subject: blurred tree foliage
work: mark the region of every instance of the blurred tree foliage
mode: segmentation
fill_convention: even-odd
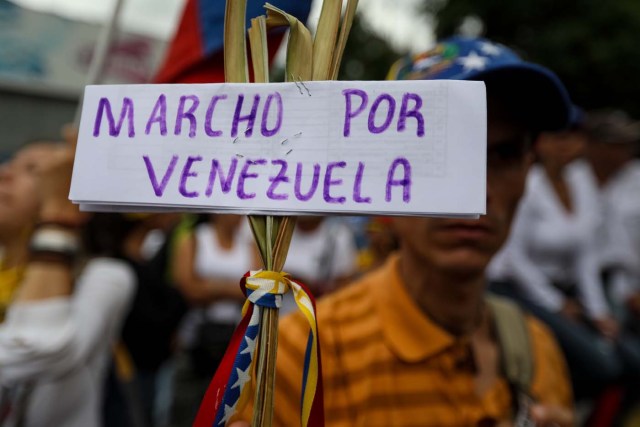
[[[640,119],[640,1],[632,0],[425,0],[425,10],[434,16],[437,22],[436,33],[439,38],[457,33],[462,23],[470,17],[478,18],[483,24],[483,35],[518,50],[524,57],[547,66],[557,72],[568,88],[575,102],[584,108],[619,107]]]
[[[397,51],[380,35],[376,33],[365,24],[359,16],[356,16],[345,49],[339,75],[339,80],[384,80],[391,65],[405,53]]]

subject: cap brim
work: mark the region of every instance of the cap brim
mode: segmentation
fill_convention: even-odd
[[[548,69],[538,65],[524,62],[516,64],[505,64],[492,68],[488,68],[476,74],[467,76],[466,79],[473,80],[483,80],[487,86],[488,93],[497,94],[510,110],[520,118],[526,124],[539,131],[552,131],[566,129],[571,121],[571,112],[572,104],[569,96],[564,86],[556,75]]]

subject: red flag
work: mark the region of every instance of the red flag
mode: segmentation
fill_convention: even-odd
[[[183,13],[179,27],[169,47],[163,63],[154,79],[154,83],[211,83],[224,81],[223,48],[225,0],[188,0]],[[274,0],[269,2],[297,17],[302,22],[306,21],[311,7],[311,0]],[[264,4],[266,0],[247,0],[247,29],[250,24],[249,20],[265,13]],[[270,64],[284,36],[284,31],[271,31],[268,36],[268,47]]]

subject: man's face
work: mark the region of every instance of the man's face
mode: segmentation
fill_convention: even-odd
[[[487,214],[478,220],[463,220],[432,218],[396,218],[393,222],[402,247],[402,255],[412,257],[414,261],[422,265],[463,275],[472,275],[482,273],[491,259],[507,238],[511,222],[519,200],[524,190],[525,181],[531,158],[529,148],[532,135],[522,127],[514,124],[497,108],[489,108],[488,130],[487,205]]]

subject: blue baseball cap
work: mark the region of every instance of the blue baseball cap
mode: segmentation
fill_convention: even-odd
[[[522,60],[515,52],[505,46],[485,39],[456,36],[441,41],[432,49],[423,53],[402,58],[393,65],[388,76],[388,80],[414,80],[437,79],[468,80],[481,80],[485,82],[488,92],[495,93],[508,103],[507,107],[512,111],[525,123],[538,131],[550,131],[564,129],[569,125],[572,117],[572,105],[568,92],[558,77],[550,70],[542,66]]]

